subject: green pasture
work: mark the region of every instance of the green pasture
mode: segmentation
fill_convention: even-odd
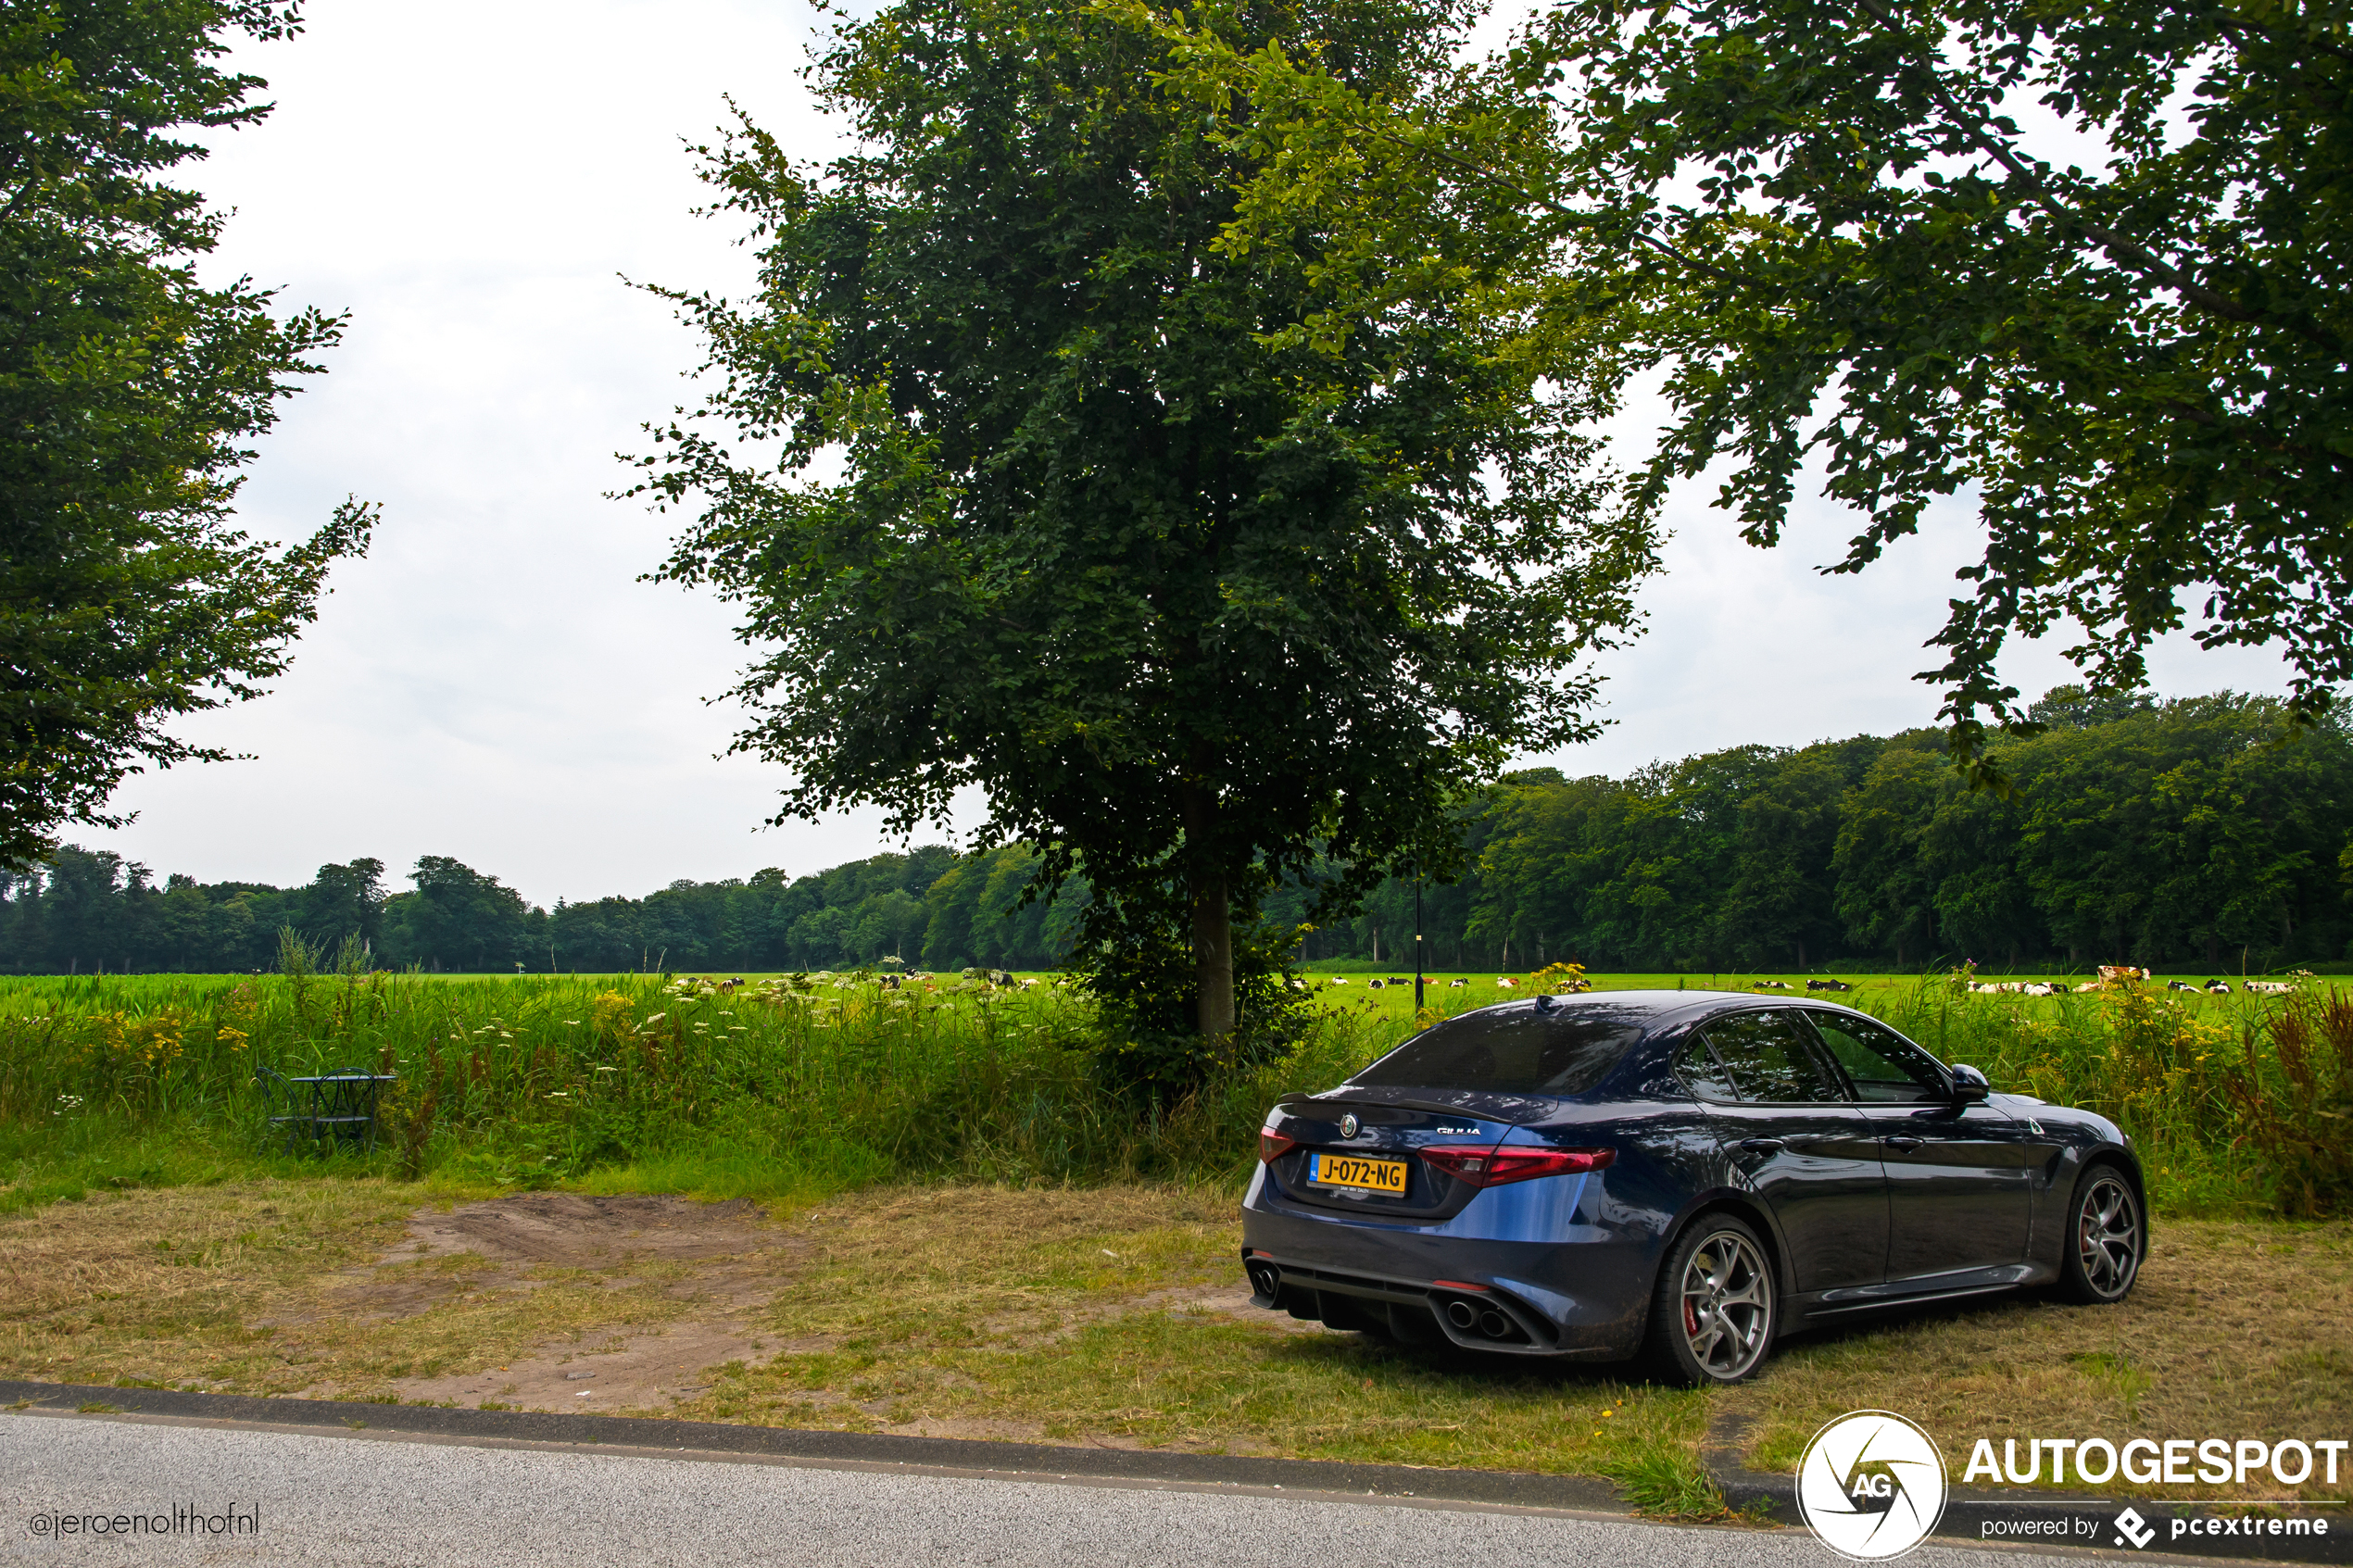
[[[813,1198],[885,1180],[954,1179],[1061,1184],[1138,1178],[1237,1184],[1248,1171],[1264,1110],[1284,1092],[1326,1088],[1398,1043],[1416,1026],[1411,985],[1373,987],[1365,973],[1311,973],[1307,1024],[1286,1055],[1231,1064],[1185,1096],[1153,1102],[1119,1090],[1096,1067],[1112,1040],[1089,999],[1054,976],[908,976],[893,988],[873,973],[744,977],[741,985],[639,975],[443,977],[349,973],[45,978],[0,981],[0,1210],[113,1187],[323,1170],[499,1189],[560,1185]],[[2292,997],[2168,993],[2158,985],[2039,997],[1968,995],[1946,976],[1856,976],[1835,999],[1881,1016],[1944,1059],[1976,1064],[2001,1088],[2101,1110],[2138,1139],[2160,1209],[2193,1214],[2334,1213],[2353,1203],[2353,1156],[2340,1130],[2353,1111],[2353,1001],[2337,980],[2304,980]],[[286,1155],[267,1120],[285,1107],[261,1068],[290,1075],[361,1066],[396,1076],[374,1151]],[[1480,971],[1427,976],[1428,1019],[1529,993]],[[1595,987],[1745,990],[1755,979],[1803,976],[1592,976]]]

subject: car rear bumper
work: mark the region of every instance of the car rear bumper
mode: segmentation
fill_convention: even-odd
[[[1440,1223],[1416,1224],[1310,1208],[1289,1199],[1261,1169],[1244,1200],[1244,1267],[1252,1273],[1255,1304],[1328,1322],[1386,1319],[1407,1338],[1425,1314],[1437,1332],[1466,1348],[1581,1360],[1614,1360],[1633,1355],[1641,1344],[1660,1249],[1656,1236],[1581,1222],[1599,1205],[1595,1177],[1551,1177],[1482,1191],[1456,1215]],[[1341,1298],[1337,1311],[1327,1311],[1327,1296]]]

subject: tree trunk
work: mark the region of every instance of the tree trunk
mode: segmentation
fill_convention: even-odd
[[[1215,870],[1212,859],[1216,806],[1213,792],[1189,781],[1183,792],[1182,809],[1191,860],[1191,939],[1197,987],[1197,1026],[1202,1036],[1214,1040],[1232,1035],[1236,1026],[1229,888],[1221,871]]]
[[[1236,1023],[1232,960],[1230,909],[1227,888],[1221,878],[1198,882],[1193,890],[1191,935],[1198,989],[1198,1029],[1204,1037],[1220,1038],[1233,1034]]]

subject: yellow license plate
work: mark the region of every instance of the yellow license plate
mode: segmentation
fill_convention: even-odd
[[[1406,1190],[1407,1166],[1403,1160],[1368,1159],[1360,1156],[1317,1154],[1313,1157],[1308,1185],[1359,1189],[1401,1196]]]

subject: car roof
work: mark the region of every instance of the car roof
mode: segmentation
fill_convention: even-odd
[[[1551,997],[1555,1008],[1572,1010],[1601,1007],[1645,1017],[1647,1033],[1669,1022],[1698,1019],[1740,1008],[1804,1005],[1855,1010],[1831,997],[1802,995],[1772,996],[1745,991],[1687,988],[1680,990],[1655,989],[1599,990]],[[1517,997],[1470,1010],[1478,1012],[1534,1008],[1535,997]]]

